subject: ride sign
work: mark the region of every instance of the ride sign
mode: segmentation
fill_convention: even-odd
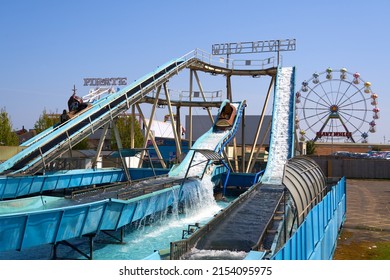
[[[352,133],[350,132],[317,132],[316,135],[319,138],[324,137],[322,136],[329,137],[345,137],[349,138],[352,137]]]
[[[127,78],[125,77],[118,77],[116,78],[84,78],[84,86],[113,86],[118,85],[120,86],[127,85]]]
[[[234,54],[253,53],[271,52],[290,51],[296,51],[296,39],[286,39],[284,40],[274,40],[258,41],[250,42],[228,43],[216,44],[212,45],[212,55],[225,55]]]

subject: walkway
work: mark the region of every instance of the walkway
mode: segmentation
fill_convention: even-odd
[[[357,180],[347,179],[347,211],[346,220],[339,239],[335,253],[334,259],[368,259],[370,254],[370,250],[375,250],[378,246],[378,242],[390,242],[390,180]]]

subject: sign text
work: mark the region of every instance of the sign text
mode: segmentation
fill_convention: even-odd
[[[112,86],[119,85],[119,86],[123,85],[127,85],[127,78],[123,77],[120,77],[116,78],[84,78],[84,86]]]
[[[212,45],[212,55],[219,55],[249,53],[273,52],[284,51],[296,51],[296,39],[286,39],[284,40],[276,40],[258,41],[250,42],[228,43],[216,44]]]

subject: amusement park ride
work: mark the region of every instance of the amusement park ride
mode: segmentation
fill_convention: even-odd
[[[317,74],[308,82],[304,82],[300,93],[294,91],[295,67],[281,67],[278,52],[295,50],[295,39],[221,44],[213,45],[213,55],[197,50],[166,63],[118,91],[108,89],[91,93],[82,100],[77,100],[79,106],[85,102],[91,104],[74,113],[68,120],[50,128],[24,143],[24,149],[0,165],[0,251],[22,251],[36,246],[50,245],[55,259],[58,245],[66,245],[78,251],[69,241],[75,238],[89,238],[90,254],[83,256],[93,259],[93,240],[99,232],[120,234],[121,243],[127,225],[139,223],[159,213],[169,213],[168,209],[178,209],[193,198],[203,202],[196,192],[202,185],[205,172],[214,187],[220,186],[225,173],[224,191],[232,169],[240,178],[236,186],[247,189],[225,209],[212,218],[213,226],[203,226],[189,238],[170,243],[169,257],[173,260],[182,258],[202,240],[201,250],[219,250],[241,250],[258,259],[331,259],[333,252],[333,246],[337,241],[337,233],[345,219],[345,180],[341,180],[334,188],[327,182],[321,168],[311,159],[294,155],[294,130],[299,127],[302,141],[307,137],[302,125],[307,124],[307,129],[315,132],[315,140],[346,137],[353,142],[359,132],[364,141],[367,137],[363,128],[369,111],[364,94],[371,94],[374,120],[378,118],[377,95],[371,92],[370,84],[363,82],[357,73],[349,83],[350,74],[343,68],[339,78],[333,78],[336,72],[328,69],[324,80]],[[162,176],[145,176],[138,180],[133,177],[122,153],[127,152],[122,147],[115,121],[123,112],[137,110],[140,117],[146,123],[140,103],[153,104],[149,120],[154,120],[156,107],[167,105],[178,155],[181,155],[180,107],[189,106],[189,152]],[[231,80],[232,76],[269,77],[270,81],[248,161],[241,160],[242,167],[238,168],[235,136],[240,125],[244,133],[246,100],[233,102]],[[50,171],[50,164],[85,138],[103,127],[103,131],[91,169]],[[259,132],[263,124],[268,101],[274,95],[269,153],[266,168],[253,174],[253,162],[257,160]],[[114,131],[122,164],[121,168],[97,168],[96,162],[102,149],[104,139],[111,124]],[[222,76],[226,83],[226,100],[219,102],[207,101],[197,72]],[[189,101],[172,100],[168,86],[169,80],[184,70],[189,70]],[[192,134],[192,107],[205,107],[212,123],[212,127],[193,143]],[[277,52],[277,66],[273,58],[261,60],[232,60],[229,55],[256,52]],[[153,135],[150,121],[146,129],[143,153],[150,139],[163,169],[167,169]],[[235,169],[227,156],[225,147],[233,141]],[[193,100],[194,84],[198,86],[202,100]],[[89,79],[88,83],[120,82],[120,80],[99,80]],[[235,236],[227,234],[223,223],[236,232]],[[301,104],[298,117],[299,122],[295,122],[295,106]],[[215,118],[210,112],[211,107],[219,108]],[[242,144],[242,159],[246,154],[246,146]],[[164,259],[155,249],[155,259]],[[119,170],[121,174],[114,178],[113,173]],[[374,131],[375,121],[368,124]],[[243,185],[250,175],[248,186]],[[252,222],[258,220],[255,230]],[[214,200],[214,188],[210,193]],[[247,205],[243,212],[241,205]]]
[[[370,82],[365,82],[361,77],[359,73],[349,73],[345,67],[337,71],[327,67],[326,71],[319,73],[315,72],[310,79],[302,82],[302,87],[296,94],[296,126],[299,136],[299,141],[303,142],[310,140],[324,142],[355,142],[367,143],[369,133],[376,133],[376,120],[379,119],[378,95],[372,91]]]

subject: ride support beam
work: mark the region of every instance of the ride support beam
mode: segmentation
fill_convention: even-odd
[[[181,154],[182,153],[181,148],[181,143],[180,143],[176,127],[175,126],[175,121],[172,108],[172,104],[171,104],[169,91],[168,91],[166,83],[163,84],[163,85],[166,96],[168,103],[168,107],[169,113],[171,120],[172,130],[173,130],[176,147],[177,152],[176,155],[176,159],[178,162],[179,157]]]
[[[257,159],[260,152],[262,146],[264,142],[266,137],[269,132],[270,131],[272,122],[269,122],[269,123],[265,132],[261,140],[261,141],[257,147],[255,155],[255,159]],[[256,162],[256,160],[253,160],[249,168],[250,172],[252,172],[255,164]]]
[[[192,107],[189,107],[189,138],[188,147],[190,150],[192,146],[193,134],[193,120],[192,111]],[[193,74],[194,70],[191,69],[190,71],[189,92],[189,101],[192,102],[193,90]]]
[[[98,160],[98,158],[99,158],[105,141],[109,126],[109,123],[108,123],[104,125],[103,130],[102,136],[100,137],[99,142],[97,148],[96,154],[92,162],[92,168],[96,168]]]
[[[254,150],[257,145],[257,142],[264,119],[270,95],[271,95],[271,92],[274,86],[275,81],[275,77],[273,76],[270,83],[266,97],[263,107],[261,115],[252,146],[250,154],[246,171],[246,173],[248,173],[252,170],[250,170],[250,166],[253,166],[252,163],[253,158]],[[255,162],[257,159],[256,157]]]
[[[122,164],[127,181],[131,182],[131,179],[129,171],[125,160],[122,155],[123,146],[120,138],[120,135],[115,119],[112,123],[116,140],[118,150],[119,154]]]
[[[206,100],[204,93],[203,88],[197,73],[198,72],[194,71],[194,74],[200,91],[203,99],[205,102]],[[214,124],[214,119],[209,108],[207,108],[207,111],[210,118],[212,124]]]
[[[180,110],[180,106],[176,106],[176,130],[178,137],[178,141],[180,144],[180,150],[181,148],[181,125]],[[178,162],[179,162],[181,157],[180,158],[181,153],[182,152],[178,153],[179,152],[177,148],[176,149],[176,153],[177,153],[176,157]]]
[[[132,119],[130,125],[131,125],[130,132],[130,148],[133,149],[135,148],[135,115],[136,117],[135,110],[135,105],[132,105],[131,107],[132,115]]]
[[[227,95],[227,99],[230,99],[228,100],[233,101],[232,95],[231,84],[231,75],[226,75],[226,81]]]
[[[153,136],[150,131],[149,133],[150,134],[145,137],[150,137],[151,140],[154,148],[158,157],[163,168],[166,168],[166,165],[163,159],[160,151],[156,143],[154,136]],[[143,113],[138,103],[137,102],[136,106],[140,116],[143,122],[146,123],[146,121]],[[142,164],[142,160],[141,158],[140,164]]]
[[[157,104],[161,90],[161,84],[157,89],[155,101],[153,104],[150,117],[149,119],[149,123],[147,125],[146,135],[144,145],[144,147],[142,148],[146,149],[150,133],[152,124],[154,119],[155,113],[157,106]],[[143,159],[145,155],[145,151],[144,149],[141,153],[141,159]],[[139,162],[142,163],[142,161]],[[141,167],[140,165],[139,167]]]
[[[245,170],[245,153],[246,149],[245,144],[245,111],[245,107],[243,108],[242,119],[241,125],[242,129],[242,172],[246,171]]]
[[[238,163],[237,146],[237,141],[235,136],[233,139],[233,156],[234,162],[235,166],[234,164],[234,169],[231,170],[234,170],[236,172],[238,172],[239,168]]]

